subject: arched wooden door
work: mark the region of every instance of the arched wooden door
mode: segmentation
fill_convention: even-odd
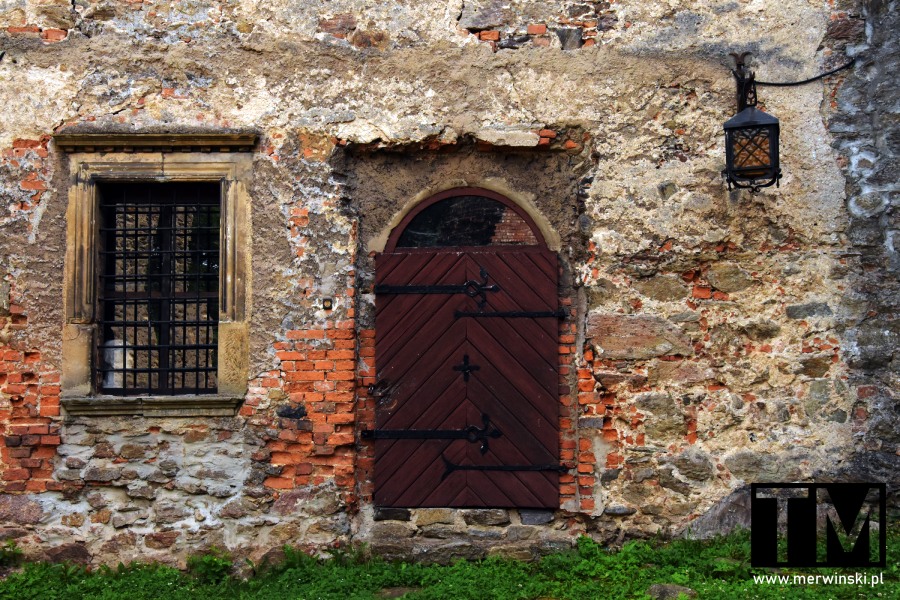
[[[558,413],[558,328],[557,255],[548,249],[530,217],[504,196],[482,189],[461,188],[442,193],[416,207],[394,231],[384,252],[376,258],[376,429],[365,434],[375,440],[375,505],[398,507],[558,507],[559,446]]]

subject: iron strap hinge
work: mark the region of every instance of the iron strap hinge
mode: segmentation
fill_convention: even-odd
[[[481,308],[486,302],[486,293],[500,291],[500,287],[496,283],[488,285],[488,272],[481,267],[480,274],[482,281],[469,280],[459,285],[395,285],[379,284],[374,287],[374,293],[380,294],[465,294],[472,298],[479,298],[478,303]]]
[[[482,414],[483,427],[479,428],[473,425],[460,430],[421,430],[411,429],[401,430],[379,429],[362,431],[360,436],[364,439],[436,439],[453,440],[462,439],[472,443],[481,443],[480,452],[484,455],[489,449],[489,438],[499,438],[503,433],[491,424],[488,414]]]
[[[563,464],[525,465],[461,465],[453,463],[442,455],[442,459],[445,466],[445,471],[441,478],[442,481],[455,471],[498,471],[507,472],[528,471],[532,472],[549,471],[555,471],[561,474],[566,472],[570,469]]]

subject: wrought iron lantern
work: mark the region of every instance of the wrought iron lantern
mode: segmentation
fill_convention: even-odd
[[[779,162],[779,120],[757,108],[756,84],[754,74],[746,68],[744,60],[749,53],[731,54],[735,59],[736,67],[733,72],[737,85],[737,95],[738,113],[724,124],[726,143],[726,167],[722,174],[726,179],[730,191],[734,187],[758,191],[762,188],[778,184],[781,174]]]

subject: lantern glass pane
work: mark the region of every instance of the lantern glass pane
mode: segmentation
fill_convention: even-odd
[[[769,128],[755,128],[739,129],[732,131],[731,143],[734,160],[734,167],[741,177],[754,178],[766,176],[771,165],[770,158],[770,143]]]

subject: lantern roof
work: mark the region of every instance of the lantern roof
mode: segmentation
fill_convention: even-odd
[[[758,109],[754,105],[746,108],[724,123],[725,130],[749,127],[776,126],[780,125],[778,119]]]

